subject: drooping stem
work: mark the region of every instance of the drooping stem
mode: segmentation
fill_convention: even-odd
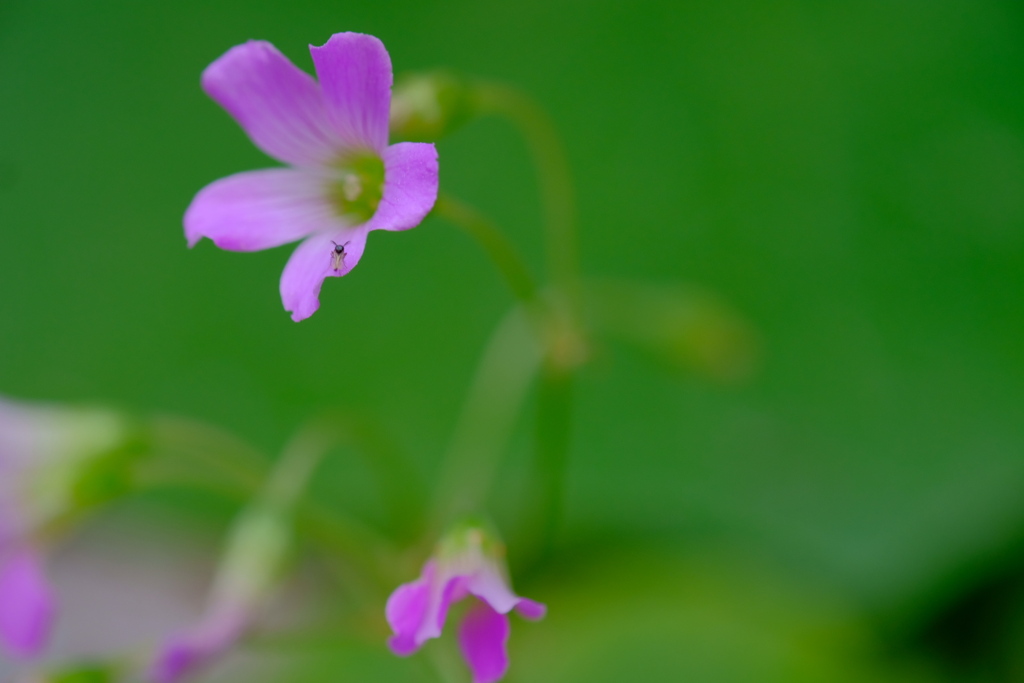
[[[575,318],[581,294],[574,196],[568,161],[560,138],[548,114],[531,98],[520,90],[502,84],[483,82],[475,86],[476,105],[480,113],[503,115],[517,127],[527,143],[537,169],[542,205],[548,272],[555,287],[563,291],[569,299]]]
[[[447,194],[440,194],[434,208],[435,213],[460,228],[480,245],[494,264],[515,296],[524,304],[532,306],[537,302],[538,289],[527,267],[514,246],[497,226],[480,212]]]
[[[545,358],[539,384],[533,490],[536,502],[532,511],[526,515],[526,527],[535,560],[550,553],[563,514],[568,456],[570,448],[573,376],[588,354],[582,323],[582,291],[573,189],[567,156],[554,124],[544,109],[524,92],[502,84],[481,83],[476,86],[476,104],[480,113],[503,115],[516,126],[526,141],[537,169],[542,204],[548,271],[553,285],[546,298],[548,305],[545,330]]]
[[[249,497],[260,486],[270,466],[270,458],[264,453],[226,431],[197,420],[169,415],[156,415],[147,422],[154,450],[153,456],[145,461],[138,475],[142,484],[158,485],[170,480],[175,482],[197,480],[210,486],[219,481]],[[180,463],[178,470],[173,467]],[[167,454],[173,457],[160,457]]]
[[[384,538],[363,523],[333,508],[328,508],[300,495],[314,467],[328,450],[336,444],[336,437],[312,423],[298,432],[275,465],[263,454],[227,433],[197,421],[160,415],[149,422],[154,451],[135,474],[140,487],[184,486],[211,491],[243,501],[259,498],[277,505],[294,503],[297,523],[332,553],[340,553],[366,576],[378,575],[379,558],[396,552]]]

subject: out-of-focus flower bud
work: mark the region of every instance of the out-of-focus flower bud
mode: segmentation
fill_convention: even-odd
[[[393,89],[390,113],[390,131],[394,139],[417,142],[433,142],[448,134],[468,121],[476,112],[472,88],[462,79],[444,70],[420,73],[403,74],[397,79]]]
[[[656,354],[674,365],[722,381],[744,380],[755,369],[758,353],[757,336],[751,327],[735,312],[716,297],[706,292],[670,286],[661,287],[616,281],[600,281],[590,285],[587,290],[587,308],[592,324],[601,332],[634,344]]]

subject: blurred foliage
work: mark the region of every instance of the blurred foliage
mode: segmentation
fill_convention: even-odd
[[[748,557],[720,553],[677,555],[632,549],[625,555],[622,548],[602,549],[596,554],[577,556],[546,587],[562,609],[538,627],[516,633],[519,663],[514,680],[533,681],[699,680],[716,683],[754,681],[845,683],[857,681],[922,683],[936,680],[924,666],[915,663],[887,661],[874,635],[849,608],[809,582],[799,585]]]
[[[548,621],[515,629],[512,680],[935,680],[1018,680],[1023,675],[1020,540],[1024,535],[1024,116],[1024,6],[1017,0],[794,0],[433,2],[223,1],[159,3],[2,0],[0,15],[0,292],[0,392],[26,398],[114,403],[140,413],[173,412],[218,424],[273,453],[306,416],[334,405],[374,416],[422,477],[433,478],[484,343],[510,299],[473,244],[436,218],[405,234],[376,234],[353,275],[325,285],[320,313],[296,326],[282,310],[276,284],[289,248],[245,255],[218,251],[207,242],[185,250],[180,218],[193,193],[216,177],[271,164],[197,87],[200,70],[229,47],[250,38],[268,39],[310,71],[307,47],[342,29],[374,33],[387,44],[397,72],[439,69],[513,83],[545,103],[563,133],[578,189],[584,267],[590,276],[657,283],[697,283],[733,321],[718,329],[750,331],[759,359],[745,382],[723,385],[663,368],[612,343],[579,381],[565,540],[743,548],[709,564],[632,552],[598,561],[577,579],[578,558],[564,554],[536,581],[552,608]],[[534,181],[524,146],[505,123],[490,119],[468,124],[441,142],[442,186],[503,224],[538,271],[542,253]],[[377,643],[333,643],[309,676],[395,681],[430,675],[422,660],[392,660]],[[500,520],[523,494],[531,423],[524,417],[492,502]],[[367,500],[363,466],[347,458],[324,485],[338,503]],[[699,338],[680,358],[708,362]],[[740,558],[770,557],[776,572]]]
[[[708,293],[676,287],[659,287],[622,282],[606,281],[591,285],[589,306],[595,327],[611,337],[624,339],[662,359],[672,366],[715,380],[735,382],[750,378],[755,368],[758,346],[755,333],[744,320],[727,306]]]

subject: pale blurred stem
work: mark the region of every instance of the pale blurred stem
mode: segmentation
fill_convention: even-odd
[[[439,683],[467,683],[468,678],[465,666],[458,652],[449,638],[433,644],[428,650],[428,655],[432,670]]]
[[[362,574],[369,577],[379,576],[381,565],[386,565],[397,551],[377,533],[356,520],[298,495],[297,489],[303,488],[310,471],[323,455],[319,448],[329,448],[334,443],[329,437],[300,431],[286,449],[285,458],[273,472],[270,461],[265,455],[224,431],[197,421],[160,415],[150,421],[150,426],[156,457],[148,460],[138,474],[139,484],[144,487],[181,486],[204,489],[245,500],[267,495],[279,503],[294,499],[296,522],[320,545],[342,555]]]
[[[512,243],[494,222],[475,209],[449,195],[442,193],[438,198],[434,208],[435,213],[461,229],[483,249],[497,269],[516,298],[525,305],[533,307],[538,304],[538,289],[523,260]]]
[[[510,435],[540,363],[542,351],[535,332],[522,309],[516,308],[507,315],[495,330],[480,361],[442,465],[432,516],[431,531],[435,534],[461,515],[479,512],[488,495]]]
[[[578,319],[581,295],[580,274],[573,189],[567,156],[554,124],[545,110],[524,92],[502,84],[483,82],[475,86],[476,105],[480,114],[492,114],[504,116],[515,125],[526,141],[537,170],[542,205],[547,267],[553,284],[569,301],[573,319]]]
[[[248,495],[256,491],[262,483],[270,464],[269,458],[263,453],[225,431],[196,420],[174,416],[159,415],[150,419],[149,428],[157,455],[167,452],[196,461],[201,470],[213,470],[226,482]],[[162,471],[154,475],[144,471],[143,476],[153,476],[157,484],[161,483]],[[190,468],[188,473],[201,478],[203,473]]]
[[[269,473],[260,495],[264,503],[283,511],[291,509],[303,494],[314,471],[326,454],[335,443],[336,437],[318,424],[308,424],[298,431],[289,442]]]

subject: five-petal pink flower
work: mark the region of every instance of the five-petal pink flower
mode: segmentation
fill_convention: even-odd
[[[516,595],[510,588],[503,558],[504,548],[482,528],[472,524],[455,528],[442,540],[434,557],[426,563],[419,578],[396,589],[386,604],[386,618],[394,633],[388,644],[397,655],[406,656],[415,652],[429,639],[440,636],[451,605],[471,595],[478,599],[463,618],[458,637],[461,650],[472,673],[473,683],[492,683],[501,679],[508,668],[507,644],[510,632],[508,614],[514,610],[526,619],[537,620],[543,618],[547,610],[543,604]]]
[[[207,236],[220,248],[235,251],[255,251],[303,240],[288,261],[279,284],[283,303],[295,322],[307,318],[319,308],[319,291],[325,278],[345,276],[361,259],[370,230],[400,231],[417,226],[434,206],[438,188],[438,164],[435,146],[425,143],[387,144],[392,75],[390,58],[380,39],[359,33],[337,33],[323,47],[310,47],[319,82],[298,68],[268,42],[253,41],[234,47],[203,71],[202,88],[237,120],[257,147],[290,167],[243,172],[214,182],[199,192],[184,215],[185,234],[190,246]]]

